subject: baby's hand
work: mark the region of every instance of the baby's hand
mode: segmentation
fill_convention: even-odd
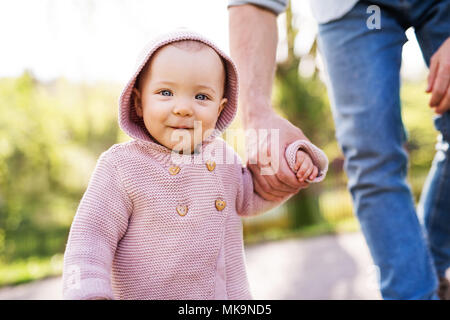
[[[296,175],[300,182],[302,182],[306,180],[311,181],[313,181],[317,176],[319,171],[317,167],[313,164],[312,160],[308,154],[303,151],[299,150],[298,150],[296,154],[296,160],[295,167]]]

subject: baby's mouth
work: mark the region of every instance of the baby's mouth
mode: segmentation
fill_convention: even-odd
[[[184,129],[189,130],[193,129],[192,127],[184,126],[169,126],[169,128],[176,129]]]

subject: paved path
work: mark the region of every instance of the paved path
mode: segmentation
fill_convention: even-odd
[[[376,269],[372,266],[372,262],[364,239],[360,233],[351,233],[334,236],[324,236],[306,239],[297,239],[272,242],[249,246],[246,249],[246,256],[250,285],[255,299],[380,299],[376,278]],[[61,299],[61,277],[56,277],[14,287],[0,288],[0,299]]]

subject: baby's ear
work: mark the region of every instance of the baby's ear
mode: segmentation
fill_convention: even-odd
[[[139,117],[143,117],[142,105],[141,101],[141,97],[140,93],[138,89],[134,87],[132,91],[132,98],[134,103],[134,107],[136,112]]]
[[[222,98],[222,99],[219,105],[218,115],[220,115],[220,114],[226,105],[228,100],[226,99],[228,98]]]

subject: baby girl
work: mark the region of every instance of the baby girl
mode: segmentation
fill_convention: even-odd
[[[289,197],[280,202],[266,201],[254,193],[251,173],[242,163],[238,155],[220,136],[233,120],[237,110],[238,93],[237,72],[232,60],[210,41],[193,32],[182,30],[160,36],[147,46],[120,98],[119,105],[119,122],[121,129],[133,139],[127,142],[114,145],[100,155],[86,191],[81,200],[72,224],[64,257],[63,297],[69,299],[251,299],[244,258],[241,217],[259,214],[284,203]],[[322,181],[326,173],[328,164],[325,154],[308,141],[298,140],[288,146],[284,155],[294,173],[301,168],[298,178],[312,182]]]

